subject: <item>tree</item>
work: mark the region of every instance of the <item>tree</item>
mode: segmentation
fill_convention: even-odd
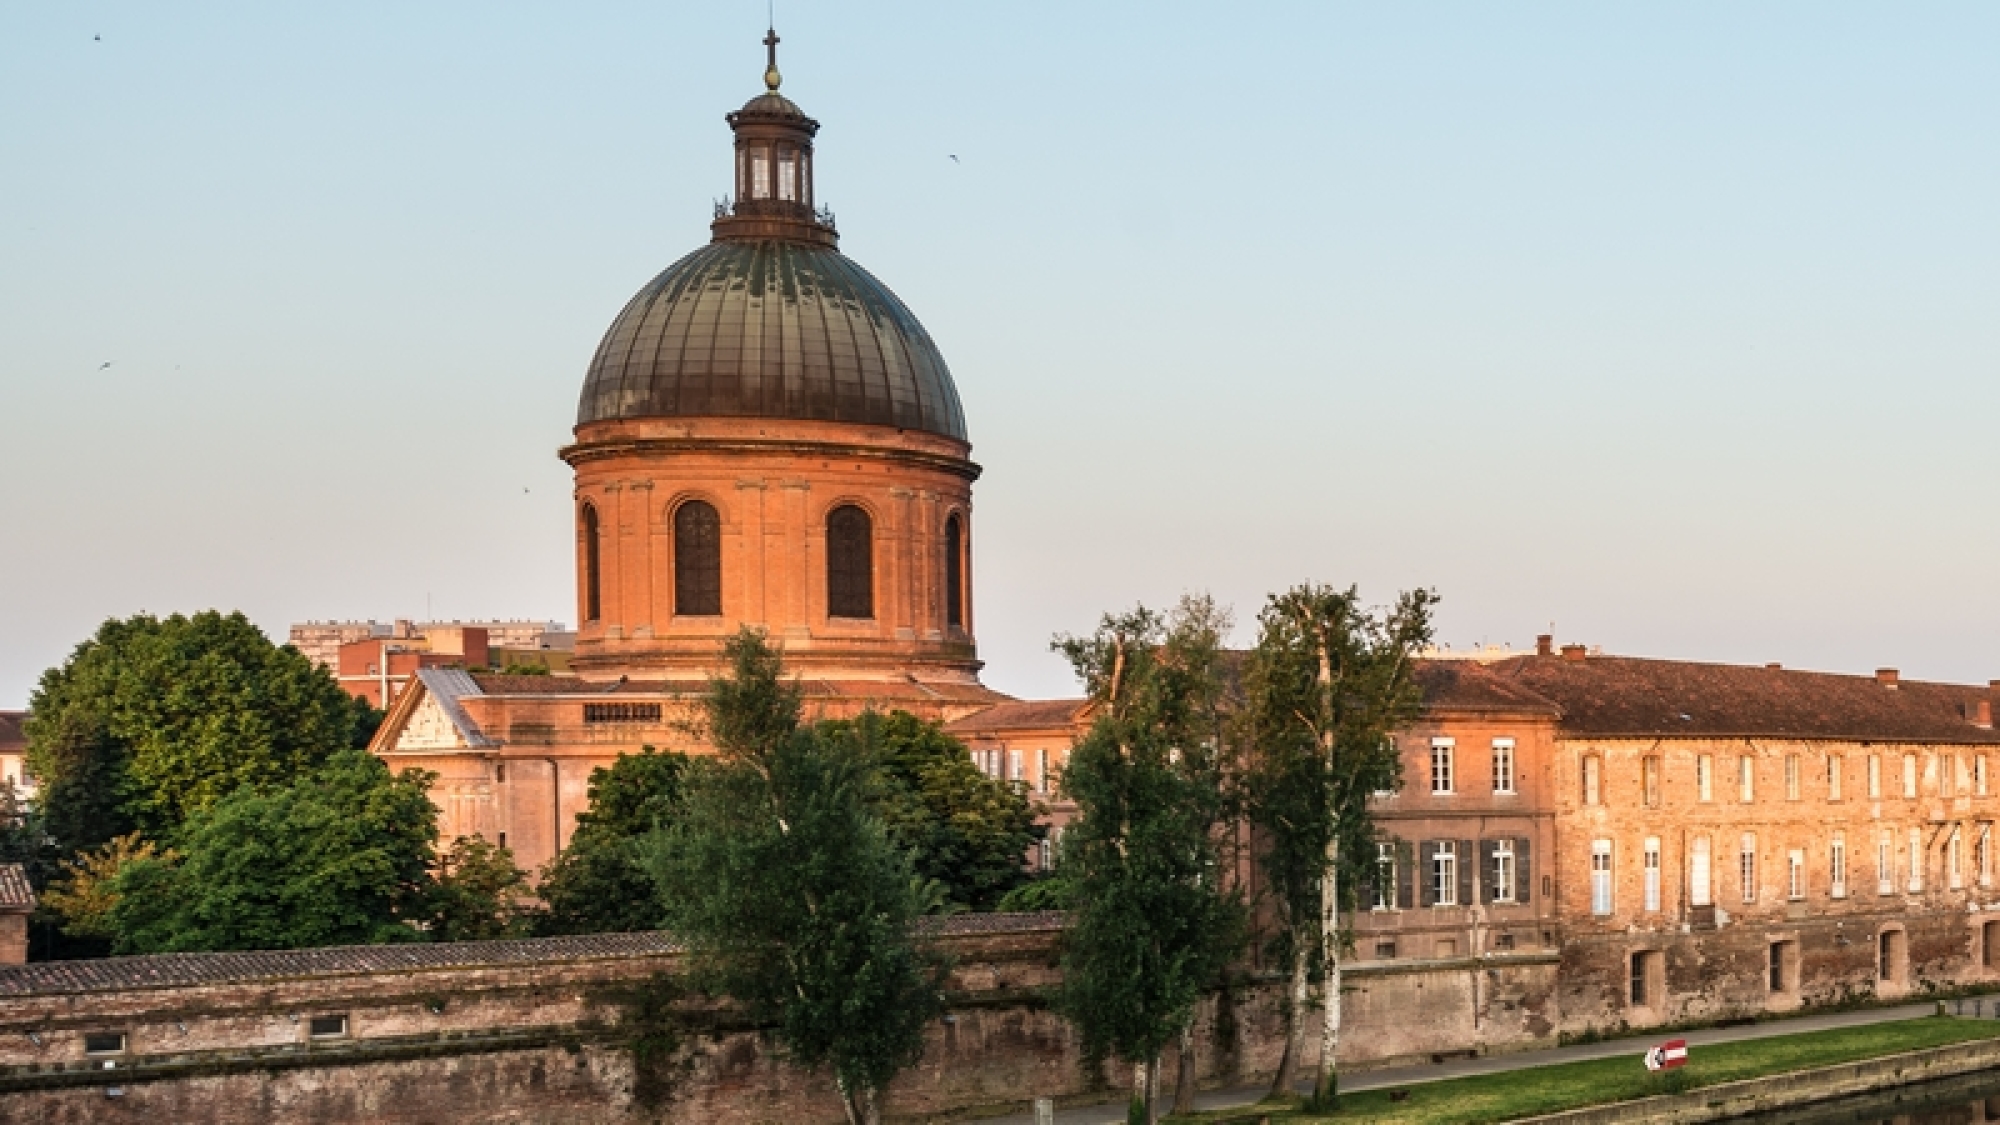
[[[674,820],[689,759],[676,752],[661,753],[646,745],[639,754],[623,755],[610,766],[593,770],[589,784],[589,809],[578,817],[571,843],[544,868],[538,891],[547,908],[533,919],[536,933],[548,935],[645,931],[660,928],[661,910],[657,886],[639,860],[640,839]]]
[[[897,710],[885,716],[870,712],[855,719],[820,723],[821,736],[830,740],[855,740],[861,746],[876,746],[878,784],[872,802],[896,845],[912,854],[918,876],[936,882],[951,909],[992,911],[1007,893],[1028,881],[1025,856],[1044,831],[1035,824],[1036,811],[1021,785],[987,777],[974,763],[965,744],[945,733],[942,726]]]
[[[1403,593],[1392,609],[1368,611],[1352,586],[1344,591],[1308,584],[1271,598],[1260,616],[1260,638],[1246,665],[1237,739],[1248,755],[1249,813],[1260,837],[1259,860],[1280,928],[1277,952],[1290,971],[1287,1044],[1271,1089],[1288,1093],[1302,1050],[1311,975],[1317,967],[1324,994],[1325,1022],[1312,1106],[1333,1109],[1338,1093],[1336,1057],[1341,1011],[1339,912],[1353,909],[1354,888],[1376,879],[1375,831],[1368,804],[1370,795],[1400,786],[1400,761],[1391,736],[1416,718],[1423,704],[1414,676],[1414,654],[1431,639],[1435,594],[1424,589]]]
[[[381,715],[344,692],[330,674],[289,647],[276,646],[242,614],[210,612],[161,619],[146,615],[108,621],[61,666],[45,673],[31,698],[28,768],[40,779],[48,828],[68,855],[137,829],[155,841],[165,841],[185,820],[245,784],[283,785],[311,770],[337,751],[365,746]]]
[[[179,860],[163,855],[134,860],[118,868],[108,920],[120,953],[272,949],[423,940],[436,903],[437,886],[432,873],[437,837],[436,810],[426,791],[433,775],[412,769],[393,775],[381,761],[359,750],[343,750],[305,778],[274,789],[241,788],[192,816],[178,836]]]
[[[528,927],[520,901],[527,893],[527,876],[516,864],[511,850],[475,835],[458,838],[438,861],[429,919],[431,936],[438,941],[488,940],[524,936]]]
[[[1059,1007],[1078,1028],[1086,1059],[1095,1066],[1113,1053],[1135,1064],[1134,1119],[1158,1120],[1158,1060],[1167,1043],[1183,1039],[1183,1075],[1192,1076],[1190,1031],[1199,1000],[1220,975],[1240,944],[1242,905],[1224,884],[1220,837],[1230,812],[1225,762],[1219,744],[1222,699],[1221,638],[1227,620],[1207,598],[1187,598],[1165,617],[1141,607],[1123,615],[1106,615],[1094,636],[1058,638],[1053,647],[1070,660],[1097,707],[1097,716],[1068,759],[1063,782],[1080,815],[1064,834],[1064,877],[1072,883],[1077,907],[1064,941]]]
[[[712,991],[728,994],[806,1069],[830,1068],[851,1125],[877,1125],[883,1090],[921,1055],[924,1024],[940,1009],[942,964],[918,944],[912,927],[929,903],[904,851],[898,849],[869,805],[877,747],[868,737],[832,738],[799,723],[799,689],[784,680],[780,658],[759,633],[745,629],[724,645],[730,675],[712,682],[705,708],[708,733],[720,756],[689,768],[681,814],[669,828],[648,841],[645,863],[661,886],[669,928],[687,945],[693,978]]]
[[[60,864],[58,874],[41,895],[41,907],[61,920],[62,931],[75,938],[113,939],[116,935],[111,916],[118,899],[115,888],[118,875],[128,864],[150,860],[178,861],[178,855],[160,848],[136,832],[112,840]]]

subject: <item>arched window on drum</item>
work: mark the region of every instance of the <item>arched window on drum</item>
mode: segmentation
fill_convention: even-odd
[[[843,505],[832,510],[827,517],[827,579],[828,611],[830,617],[865,619],[873,618],[872,561],[872,521],[866,511],[854,505]]]
[[[948,517],[945,526],[945,570],[944,581],[947,627],[952,630],[963,630],[966,617],[965,606],[965,554],[962,518],[955,513]]]
[[[674,613],[679,616],[719,616],[722,612],[721,560],[721,522],[716,507],[704,501],[690,499],[675,510],[673,521],[674,583]]]
[[[581,521],[583,544],[583,572],[584,616],[586,621],[595,622],[601,618],[601,552],[599,518],[595,506],[587,503],[583,507]]]

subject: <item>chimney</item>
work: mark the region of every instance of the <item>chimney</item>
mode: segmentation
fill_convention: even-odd
[[[1893,690],[1897,689],[1899,682],[1899,671],[1894,668],[1878,668],[1875,673],[1878,683],[1888,689]]]
[[[1536,636],[1536,647],[1535,651],[1537,656],[1548,656],[1553,655],[1553,634],[1544,633]]]
[[[1779,662],[1770,662],[1765,665],[1766,670],[1782,670],[1782,664]]]
[[[1565,661],[1578,662],[1584,661],[1587,656],[1587,646],[1580,644],[1568,644],[1561,647],[1561,656]]]
[[[1984,729],[1991,729],[1993,725],[1992,712],[1992,706],[1989,700],[1981,699],[1976,702],[1974,725]]]

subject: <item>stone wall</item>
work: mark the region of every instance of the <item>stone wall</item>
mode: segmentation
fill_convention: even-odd
[[[631,1000],[678,966],[678,954],[657,934],[259,954],[188,955],[35,965],[0,971],[0,1121],[579,1122],[697,1120],[725,1125],[813,1125],[843,1120],[829,1078],[790,1067],[758,1031],[711,1004],[683,999],[672,1022],[678,1045],[658,1066],[634,1067]],[[1101,1100],[1123,1086],[1124,1071],[1085,1073],[1074,1033],[1043,1001],[1054,982],[1059,917],[1016,915],[952,919],[940,940],[956,959],[946,1016],[931,1026],[923,1058],[890,1092],[892,1119],[929,1120],[1051,1096],[1070,1101]],[[1509,1050],[1547,1042],[1552,1034],[1555,957],[1528,955],[1360,967],[1349,974],[1343,1065],[1362,1066],[1464,1049]],[[1196,1031],[1198,1077],[1205,1086],[1267,1080],[1284,1048],[1281,980],[1245,975],[1205,1001]],[[1317,1034],[1308,1039],[1307,1065],[1316,1057]]]

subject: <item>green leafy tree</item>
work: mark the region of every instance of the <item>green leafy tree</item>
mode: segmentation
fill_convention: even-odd
[[[534,931],[545,935],[630,932],[658,929],[662,918],[658,887],[640,862],[640,840],[676,818],[688,758],[676,752],[660,753],[648,745],[638,754],[623,755],[610,766],[594,770],[589,781],[589,810],[579,816],[570,844],[544,869],[538,892],[547,907],[534,918]]]
[[[192,816],[178,837],[179,860],[160,855],[123,864],[113,881],[109,922],[119,953],[272,949],[422,940],[435,908],[436,810],[426,791],[433,775],[413,769],[393,776],[381,761],[359,750],[344,750],[306,777],[273,789],[242,787]]]
[[[429,919],[431,937],[441,941],[487,940],[525,936],[529,926],[521,904],[527,893],[527,875],[518,867],[510,850],[476,835],[458,838],[438,861]]]
[[[1244,668],[1244,704],[1238,716],[1237,742],[1246,749],[1250,819],[1260,832],[1259,863],[1280,930],[1275,950],[1290,972],[1287,1044],[1271,1088],[1276,1093],[1290,1092],[1304,1041],[1311,976],[1321,978],[1326,1019],[1312,1105],[1331,1110],[1338,1096],[1336,1058],[1341,1014],[1339,911],[1353,909],[1356,888],[1375,879],[1375,828],[1369,810],[1370,795],[1400,787],[1400,761],[1391,736],[1417,718],[1423,701],[1414,677],[1416,653],[1430,641],[1436,595],[1426,589],[1403,593],[1392,608],[1371,611],[1361,604],[1356,590],[1304,585],[1270,599],[1260,616],[1260,637]]]
[[[1063,788],[1078,806],[1079,818],[1065,831],[1063,869],[1078,904],[1064,942],[1059,1007],[1078,1029],[1085,1057],[1095,1066],[1112,1053],[1135,1064],[1134,1120],[1158,1121],[1158,1063],[1165,1046],[1189,1032],[1200,999],[1239,948],[1243,917],[1240,901],[1224,884],[1219,840],[1230,811],[1225,761],[1219,747],[1222,718],[1221,636],[1227,621],[1206,598],[1187,598],[1167,616],[1139,607],[1126,614],[1106,616],[1090,638],[1059,637],[1053,646],[1070,660],[1097,707],[1096,719],[1070,753]]]
[[[939,1010],[942,966],[916,939],[914,924],[930,903],[906,853],[896,847],[870,803],[879,748],[866,736],[831,739],[799,722],[799,689],[785,680],[779,655],[757,632],[745,630],[724,645],[730,675],[713,682],[706,703],[707,729],[720,755],[689,768],[682,812],[669,828],[649,841],[645,862],[662,888],[669,928],[688,945],[692,977],[709,990],[726,994],[772,1033],[794,1062],[809,1070],[830,1068],[851,1125],[877,1125],[883,1093],[895,1075],[920,1057],[925,1023]]]
[[[74,938],[112,939],[116,934],[110,917],[118,899],[115,890],[117,876],[130,863],[153,860],[177,861],[178,856],[155,845],[137,833],[129,833],[62,863],[58,873],[41,896],[40,908],[59,919],[64,932]]]
[[[895,844],[911,853],[918,876],[936,882],[951,909],[992,911],[1006,894],[1028,881],[1026,854],[1042,834],[1024,786],[987,777],[974,763],[965,744],[947,734],[940,725],[897,710],[885,716],[870,712],[855,719],[820,723],[822,737],[876,747],[878,783],[872,802]]]
[[[61,666],[45,673],[31,699],[28,759],[30,769],[40,780],[49,829],[67,855],[135,830],[163,842],[191,815],[209,808],[241,785],[286,785],[340,750],[364,746],[381,717],[292,648],[275,645],[242,614],[207,611],[190,617],[141,615],[107,622]]]

